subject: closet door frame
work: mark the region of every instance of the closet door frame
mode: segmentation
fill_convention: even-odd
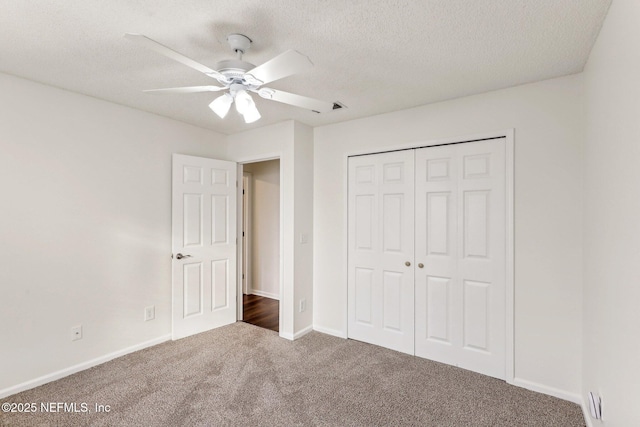
[[[515,383],[514,368],[514,323],[515,319],[514,306],[514,290],[515,286],[514,267],[514,175],[515,153],[514,129],[507,129],[498,131],[440,139],[397,144],[348,152],[343,159],[343,169],[344,173],[343,186],[343,227],[344,231],[342,253],[343,251],[343,259],[347,260],[343,265],[342,275],[344,279],[344,295],[343,320],[345,327],[343,338],[347,338],[349,318],[348,305],[348,216],[348,157],[370,154],[374,154],[409,149],[423,148],[441,145],[464,143],[483,140],[504,138],[505,148],[505,192],[506,220],[505,289],[506,306],[505,333],[505,381],[510,384]]]

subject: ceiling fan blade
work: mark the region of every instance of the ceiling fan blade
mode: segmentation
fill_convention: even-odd
[[[295,74],[303,71],[314,66],[308,57],[294,50],[289,50],[248,71],[245,75],[249,75],[264,84]]]
[[[219,78],[226,79],[222,74],[179,53],[141,34],[125,33],[124,37],[133,42],[148,49],[155,51],[167,57],[212,77],[217,79]]]
[[[282,91],[268,88],[262,88],[257,91],[262,98],[268,99],[298,107],[307,109],[321,113],[328,112],[333,110],[333,103],[320,100]]]
[[[214,92],[227,89],[225,87],[213,86],[192,86],[190,87],[185,87],[167,88],[159,89],[145,90],[142,92],[159,93],[179,94],[186,93],[212,92]]]

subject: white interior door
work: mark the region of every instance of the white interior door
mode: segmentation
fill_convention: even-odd
[[[235,322],[236,318],[236,276],[237,272],[236,235],[236,164],[232,162],[173,154],[172,203],[172,338],[177,339]]]
[[[411,150],[349,158],[348,265],[348,337],[354,339],[379,345],[410,354],[414,353],[414,315],[413,222],[414,212],[413,170],[414,162]]]
[[[415,355],[458,366],[501,379],[505,379],[506,273],[506,232],[505,147],[502,139],[420,149],[416,151],[416,264],[416,334]]]

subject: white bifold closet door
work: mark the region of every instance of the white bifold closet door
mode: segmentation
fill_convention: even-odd
[[[454,365],[495,377],[505,379],[505,322],[506,318],[505,285],[506,230],[505,223],[505,146],[501,139],[420,149],[415,151],[416,172],[415,261],[424,268],[416,268],[415,293],[415,355]]]
[[[407,353],[414,354],[414,270],[412,264],[414,248],[413,235],[414,199],[413,151],[400,151],[378,155],[367,155],[349,158],[349,270],[348,284],[349,337]]]
[[[506,264],[505,148],[503,140],[490,140],[355,157],[349,159],[349,258],[348,262],[349,314],[348,337],[468,369],[498,378],[505,378],[505,270]],[[396,296],[386,290],[385,279],[396,271],[402,273],[402,318],[408,323],[402,327],[402,347],[388,345],[390,332],[385,320],[389,313],[388,308],[396,306]],[[386,165],[397,163],[401,157],[405,165],[404,187],[385,188],[384,170]],[[405,203],[398,210],[384,209],[384,200],[401,193]],[[385,242],[402,241],[402,252],[390,252]],[[393,222],[401,224],[394,241]],[[365,214],[368,207],[379,216]],[[370,175],[368,186],[363,185]]]

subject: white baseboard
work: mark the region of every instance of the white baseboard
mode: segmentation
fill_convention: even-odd
[[[149,341],[143,342],[127,348],[122,349],[88,361],[39,377],[22,383],[17,385],[0,390],[0,399],[4,398],[23,391],[54,381],[73,374],[96,366],[125,355],[131,353],[171,340],[171,335],[168,334]]]
[[[280,331],[279,336],[288,340],[293,341],[305,335],[313,330],[313,328],[311,325],[294,334]]]
[[[340,338],[344,338],[344,339],[348,338],[347,335],[346,331],[342,331],[324,327],[317,325],[313,325],[313,330],[322,333],[329,335],[335,336]]]
[[[272,299],[279,300],[279,295],[277,294],[266,292],[261,290],[251,289],[251,292],[249,293],[256,295],[269,298]]]
[[[594,427],[589,408],[587,403],[580,395],[540,384],[526,380],[514,378],[511,384],[533,391],[549,395],[555,397],[578,404],[581,408],[585,422],[587,427]]]
[[[310,325],[294,334],[294,340],[299,338],[307,334],[312,331],[313,331],[313,327],[314,326]]]
[[[581,405],[583,403],[580,395],[563,390],[548,386],[540,384],[530,381],[518,378],[514,378],[512,384],[529,390],[545,394],[565,400]]]
[[[293,341],[294,339],[294,334],[290,333],[288,333],[280,331],[279,334],[280,337],[288,340]]]

